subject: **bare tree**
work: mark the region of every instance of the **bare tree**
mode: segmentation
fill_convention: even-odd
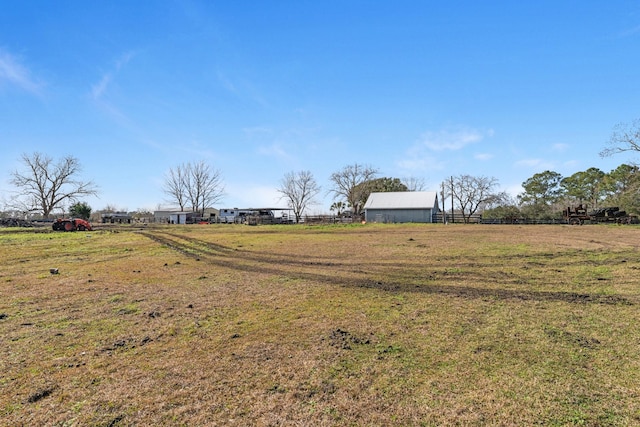
[[[307,171],[300,171],[298,172],[291,172],[286,174],[281,181],[281,185],[278,191],[282,194],[281,199],[286,199],[288,206],[292,209],[296,219],[296,223],[298,223],[303,213],[308,206],[315,203],[314,198],[321,190],[311,172]]]
[[[629,151],[636,151],[640,152],[640,119],[636,119],[630,123],[620,123],[615,126],[612,134],[607,144],[608,146],[600,152],[600,157],[607,157],[616,154]]]
[[[109,203],[100,211],[103,213],[113,213],[118,212],[125,211],[128,209],[120,207],[118,207],[114,204]]]
[[[184,211],[187,199],[186,184],[188,180],[187,165],[179,165],[176,167],[170,169],[165,177],[165,187],[164,191],[169,197],[169,201],[177,203],[181,211]]]
[[[181,210],[184,211],[189,203],[193,212],[199,212],[203,214],[205,209],[220,201],[224,195],[224,189],[221,172],[202,161],[195,163],[186,163],[170,169],[165,178],[165,188],[164,192],[170,197],[170,201],[177,203]]]
[[[402,178],[402,183],[407,187],[407,191],[425,191],[426,186],[425,182],[423,178],[412,177]]]
[[[342,170],[333,173],[330,177],[334,187],[329,191],[334,194],[334,200],[345,199],[353,211],[353,215],[360,215],[365,202],[363,198],[367,189],[365,185],[360,185],[373,179],[378,174],[378,170],[368,165],[361,165],[357,164],[345,166]]]
[[[211,207],[222,199],[224,195],[224,187],[222,181],[222,176],[220,171],[212,168],[207,164],[201,161],[190,166],[189,170],[190,180],[187,181],[187,192],[194,211],[203,213],[207,207]]]
[[[10,182],[18,188],[20,192],[16,200],[28,211],[41,211],[44,217],[49,217],[54,208],[61,207],[66,203],[76,203],[82,196],[97,195],[97,188],[93,182],[77,179],[81,169],[79,160],[72,156],[67,156],[55,162],[51,157],[38,152],[31,154],[23,154],[21,158],[22,162],[26,168],[22,171],[14,171]]]
[[[465,223],[469,223],[471,216],[478,212],[479,208],[489,205],[504,197],[505,193],[497,193],[494,191],[498,184],[497,178],[483,176],[477,177],[466,175],[461,175],[456,177],[452,177],[449,181],[444,183],[448,193],[456,202],[462,213]]]

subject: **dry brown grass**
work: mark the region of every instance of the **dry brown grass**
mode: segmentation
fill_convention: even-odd
[[[640,423],[640,335],[638,331],[640,227],[373,225],[361,226],[303,227],[189,226],[105,229],[90,233],[46,233],[0,230],[0,424],[5,425],[204,425],[627,425]]]

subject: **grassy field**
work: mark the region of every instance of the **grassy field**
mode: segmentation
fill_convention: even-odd
[[[632,226],[359,225],[345,226],[258,226],[212,225],[99,229],[93,232],[59,233],[0,228],[0,424],[5,425],[113,426],[154,425],[358,426],[363,425],[639,425],[640,417],[640,228]]]

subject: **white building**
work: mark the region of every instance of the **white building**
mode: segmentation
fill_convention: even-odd
[[[365,218],[366,222],[399,223],[405,223],[409,222],[422,223],[429,223],[434,222],[435,213],[439,212],[437,192],[420,191],[422,192],[377,192],[371,193],[364,206]]]

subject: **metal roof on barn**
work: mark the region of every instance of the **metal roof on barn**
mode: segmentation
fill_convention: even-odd
[[[375,192],[371,193],[365,204],[364,209],[432,209],[437,207],[437,192],[422,191],[418,192],[414,191],[408,191],[406,192]]]

